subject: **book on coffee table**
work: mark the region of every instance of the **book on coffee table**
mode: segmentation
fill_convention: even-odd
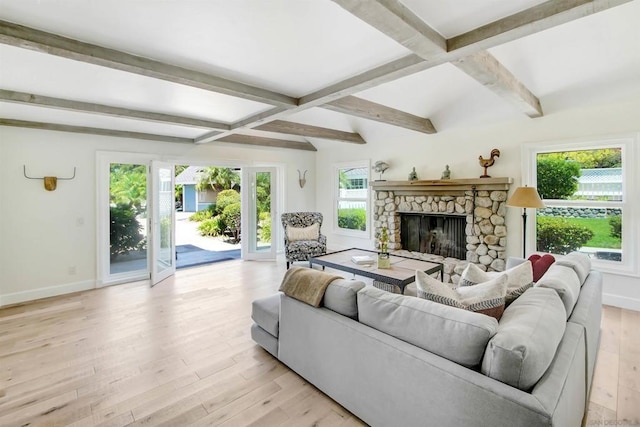
[[[352,262],[359,265],[368,265],[372,264],[376,261],[375,260],[372,256],[365,255],[361,256],[352,256],[351,259]]]

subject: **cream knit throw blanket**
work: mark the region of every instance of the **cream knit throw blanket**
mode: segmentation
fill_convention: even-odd
[[[288,296],[306,303],[315,307],[319,307],[324,295],[326,289],[331,282],[336,279],[341,279],[342,277],[319,271],[308,268],[298,267],[292,267],[286,272],[279,290],[283,292]]]

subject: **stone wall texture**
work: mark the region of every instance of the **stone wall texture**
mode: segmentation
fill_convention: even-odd
[[[444,263],[443,281],[457,284],[462,272],[468,263],[474,263],[486,271],[503,271],[505,268],[507,232],[505,222],[507,191],[477,191],[475,195],[473,191],[465,191],[464,196],[428,195],[410,196],[396,195],[391,191],[376,191],[373,210],[375,236],[379,235],[381,229],[386,226],[389,232],[389,249],[396,254]],[[462,260],[403,250],[400,234],[400,213],[413,212],[466,215],[466,259]]]

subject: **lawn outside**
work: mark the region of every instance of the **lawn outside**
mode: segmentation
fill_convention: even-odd
[[[572,224],[588,228],[590,230],[594,233],[594,237],[585,244],[586,247],[613,249],[621,249],[621,238],[611,237],[611,229],[608,218],[565,218],[566,221]]]

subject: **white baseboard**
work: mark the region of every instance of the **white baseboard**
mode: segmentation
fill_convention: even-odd
[[[623,297],[619,295],[613,294],[603,293],[603,304],[618,307],[635,311],[640,311],[640,299],[627,297]]]
[[[26,291],[0,295],[0,307],[12,304],[14,304],[55,296],[76,292],[93,289],[97,286],[95,280],[86,280],[82,281],[52,286],[36,289]]]

